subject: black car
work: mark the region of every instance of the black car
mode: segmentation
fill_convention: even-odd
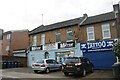
[[[88,58],[82,57],[68,57],[68,59],[67,57],[62,65],[62,71],[64,72],[64,76],[65,74],[66,76],[70,74],[69,73],[77,74],[81,74],[82,76],[86,76],[86,73],[89,72],[93,72],[93,65]]]

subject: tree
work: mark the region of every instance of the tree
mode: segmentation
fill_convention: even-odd
[[[115,54],[118,58],[120,61],[120,40],[119,38],[118,42],[115,43],[113,47],[113,50]]]

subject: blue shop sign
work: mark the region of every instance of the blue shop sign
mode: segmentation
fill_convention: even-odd
[[[112,48],[114,44],[114,40],[102,40],[104,41],[92,42],[80,43],[80,49],[83,50],[91,50],[104,49],[108,49]]]

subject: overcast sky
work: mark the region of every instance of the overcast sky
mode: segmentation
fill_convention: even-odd
[[[42,13],[43,15],[43,24],[45,25],[52,24],[58,22],[67,20],[79,17],[82,17],[84,13],[87,13],[89,17],[90,16],[91,16],[99,14],[108,12],[113,11],[113,4],[116,4],[120,1],[118,0],[0,0],[0,28],[3,29],[4,29],[4,31],[14,30],[18,30],[25,29],[31,30],[41,25],[42,23]]]

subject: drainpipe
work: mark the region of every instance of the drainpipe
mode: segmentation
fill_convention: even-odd
[[[80,22],[80,26],[81,25],[87,20],[88,16],[86,13],[84,15],[83,13],[83,17],[84,19]]]
[[[116,27],[118,41],[120,40],[120,2],[117,4],[113,5],[114,12],[116,20],[116,24],[115,29]],[[119,62],[119,60],[117,56],[116,59],[117,57],[117,62]]]

